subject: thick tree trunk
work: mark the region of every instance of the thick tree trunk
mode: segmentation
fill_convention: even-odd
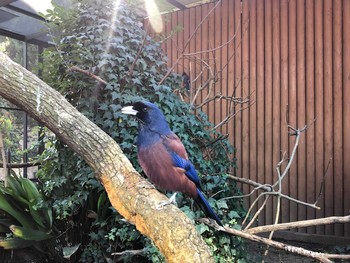
[[[10,60],[7,56],[0,52],[0,95],[24,110],[49,128],[64,142],[87,161],[94,171],[96,176],[103,184],[114,207],[123,217],[136,226],[139,231],[153,240],[168,262],[213,262],[213,258],[209,249],[188,218],[176,206],[168,206],[162,210],[156,210],[155,207],[158,202],[164,200],[165,196],[160,193],[137,173],[123,153],[117,143],[68,103],[65,98],[34,75]]]

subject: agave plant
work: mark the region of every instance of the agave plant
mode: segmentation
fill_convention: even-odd
[[[13,172],[12,175],[8,177],[8,186],[0,185],[0,247],[7,249],[14,249],[32,246],[40,247],[40,242],[44,240],[50,239],[53,237],[52,214],[51,208],[41,206],[43,198],[36,185],[30,179],[19,177]]]

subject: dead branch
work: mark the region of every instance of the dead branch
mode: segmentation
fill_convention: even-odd
[[[133,74],[133,72],[135,65],[139,58],[145,45],[149,30],[150,26],[150,23],[148,23],[147,26],[144,38],[143,37],[143,41],[135,58],[135,59],[132,64],[129,70],[129,76],[132,76]]]
[[[245,178],[238,177],[233,175],[227,175],[227,177],[238,182],[250,185],[256,188],[258,188],[265,191],[271,191],[273,190],[271,185],[267,184],[261,184],[249,179]],[[248,196],[250,195],[244,195],[244,197]]]
[[[245,232],[252,234],[254,234],[272,231],[277,231],[290,229],[297,228],[309,227],[311,226],[322,225],[338,223],[349,223],[350,221],[350,215],[346,216],[335,216],[317,219],[305,220],[293,222],[285,223],[270,225],[260,226],[252,228],[245,230]]]
[[[288,245],[281,242],[279,242],[267,239],[268,238],[261,237],[254,235],[238,230],[231,228],[229,228],[225,227],[225,232],[236,236],[239,236],[246,239],[256,242],[264,244],[292,253],[308,257],[314,258],[318,260],[323,263],[331,263],[332,261],[327,258],[327,254],[312,251],[302,248]]]
[[[328,173],[329,168],[331,163],[332,158],[330,158],[328,162],[327,167],[322,180],[318,196],[316,199],[315,204],[317,204],[323,192],[324,188],[325,180]]]
[[[346,255],[330,254],[311,251],[303,248],[299,247],[292,246],[284,243],[272,240],[252,234],[245,232],[247,231],[238,230],[233,228],[216,226],[207,218],[203,218],[199,221],[209,226],[213,227],[217,230],[236,236],[242,237],[242,238],[263,244],[295,254],[307,257],[316,259],[323,263],[333,263],[330,259],[334,258],[341,259],[350,259],[350,255]]]
[[[6,187],[8,183],[7,176],[7,168],[6,170],[7,164],[5,149],[5,146],[3,138],[3,135],[1,131],[0,132],[0,148],[2,160],[4,165],[3,167],[5,167],[4,171],[5,185]]]
[[[259,190],[263,190],[267,192],[263,194],[273,195],[278,197],[278,196],[287,200],[294,202],[298,204],[304,205],[315,209],[320,210],[320,207],[318,206],[314,203],[312,204],[305,202],[299,200],[279,192],[274,190],[272,185],[268,184],[261,184],[249,179],[241,178],[232,175],[228,175],[228,178],[233,180],[253,186],[254,186],[254,189],[248,194],[243,195],[226,197],[219,200],[227,200],[235,198],[242,198],[251,196],[253,193]]]
[[[220,3],[221,5],[221,0],[219,0],[219,2],[218,0],[212,9],[211,9],[208,13],[201,21],[196,27],[194,31],[190,37],[185,44],[183,48],[183,50],[185,50],[194,36],[196,35],[196,33],[201,26],[204,22],[209,16],[216,8]],[[170,69],[169,69],[165,75],[161,80],[159,83],[160,86],[170,74],[183,56],[183,52],[182,52]]]
[[[229,44],[236,38],[238,30],[241,24],[241,19],[240,19],[234,34],[227,42],[222,44],[222,45],[215,47],[211,49],[198,51],[197,52],[189,53],[184,53],[183,56],[191,56],[206,53],[213,52],[222,48],[228,45]]]
[[[71,68],[70,66],[70,71],[71,71],[75,72],[73,71],[79,72],[88,76],[96,80],[105,86],[107,86],[108,82],[107,82],[98,76],[97,76],[92,73],[82,69],[76,66],[72,66]]]
[[[0,169],[1,167],[14,168],[22,168],[29,167],[38,166],[42,165],[45,161],[54,160],[55,158],[55,157],[53,158],[48,158],[42,161],[35,161],[23,163],[6,163],[0,162]]]
[[[133,256],[138,255],[145,253],[145,249],[140,249],[138,250],[124,250],[126,251],[112,253],[112,255],[118,256],[131,255]]]

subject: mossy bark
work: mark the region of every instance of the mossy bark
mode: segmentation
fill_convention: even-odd
[[[125,156],[116,142],[79,112],[58,92],[50,87],[33,74],[11,60],[7,56],[0,52],[0,95],[24,110],[51,130],[65,143],[86,160],[93,169],[97,178],[102,182],[114,207],[123,217],[136,226],[139,231],[153,240],[168,262],[214,262],[210,249],[196,231],[194,226],[188,218],[175,206],[168,206],[162,210],[157,210],[155,207],[158,202],[164,200],[165,196],[160,193],[149,183],[139,175]]]

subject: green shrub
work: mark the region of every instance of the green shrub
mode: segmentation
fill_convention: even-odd
[[[51,239],[54,237],[52,211],[50,207],[41,206],[44,202],[43,196],[35,184],[30,179],[19,177],[13,172],[12,175],[7,177],[8,186],[0,185],[0,247],[7,249],[15,249],[33,246],[41,250],[45,247],[45,243],[40,241]]]

